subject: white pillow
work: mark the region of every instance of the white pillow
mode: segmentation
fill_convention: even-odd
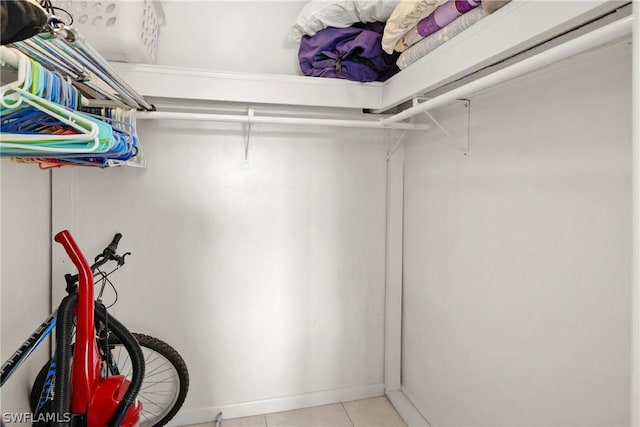
[[[368,23],[380,21],[385,22],[401,0],[311,0],[301,11],[294,25],[289,32],[289,40],[300,41],[303,35],[311,36],[327,27],[345,28],[359,22]]]

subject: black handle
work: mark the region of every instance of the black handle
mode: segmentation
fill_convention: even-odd
[[[101,254],[97,255],[94,259],[94,263],[91,267],[91,271],[95,273],[96,270],[103,265],[112,260],[117,261],[118,267],[122,267],[125,263],[125,256],[132,254],[128,252],[119,257],[116,253],[119,242],[122,237],[122,233],[116,233],[113,238],[110,244],[105,248]],[[76,284],[78,280],[78,275],[65,274],[65,279],[67,283],[67,293],[74,293],[77,289]]]
[[[113,239],[109,245],[107,246],[103,252],[103,254],[108,255],[112,255],[116,253],[119,242],[122,237],[122,233],[116,233]]]

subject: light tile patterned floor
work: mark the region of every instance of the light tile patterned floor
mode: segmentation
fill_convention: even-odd
[[[385,396],[374,398],[300,409],[290,411],[233,419],[223,420],[220,427],[406,427],[406,425]],[[187,427],[212,427],[216,424],[212,422]]]

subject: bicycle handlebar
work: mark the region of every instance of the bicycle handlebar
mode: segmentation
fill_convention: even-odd
[[[117,250],[117,247],[121,238],[122,238],[122,234],[120,233],[116,233],[113,238],[110,244],[103,250],[102,254],[105,255],[115,255]]]
[[[100,254],[95,257],[94,262],[90,267],[92,274],[98,268],[112,260],[117,261],[119,266],[124,265],[124,258],[131,253],[126,253],[121,256],[116,254],[118,245],[122,237],[122,233],[116,233],[109,244]],[[68,288],[77,282],[79,278],[77,274],[73,275],[69,273],[64,276],[67,282]]]

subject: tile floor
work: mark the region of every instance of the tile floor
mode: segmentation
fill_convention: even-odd
[[[223,420],[220,427],[406,427],[406,425],[385,396],[373,398],[288,411],[248,417]],[[211,422],[186,427],[213,427],[215,423]]]

